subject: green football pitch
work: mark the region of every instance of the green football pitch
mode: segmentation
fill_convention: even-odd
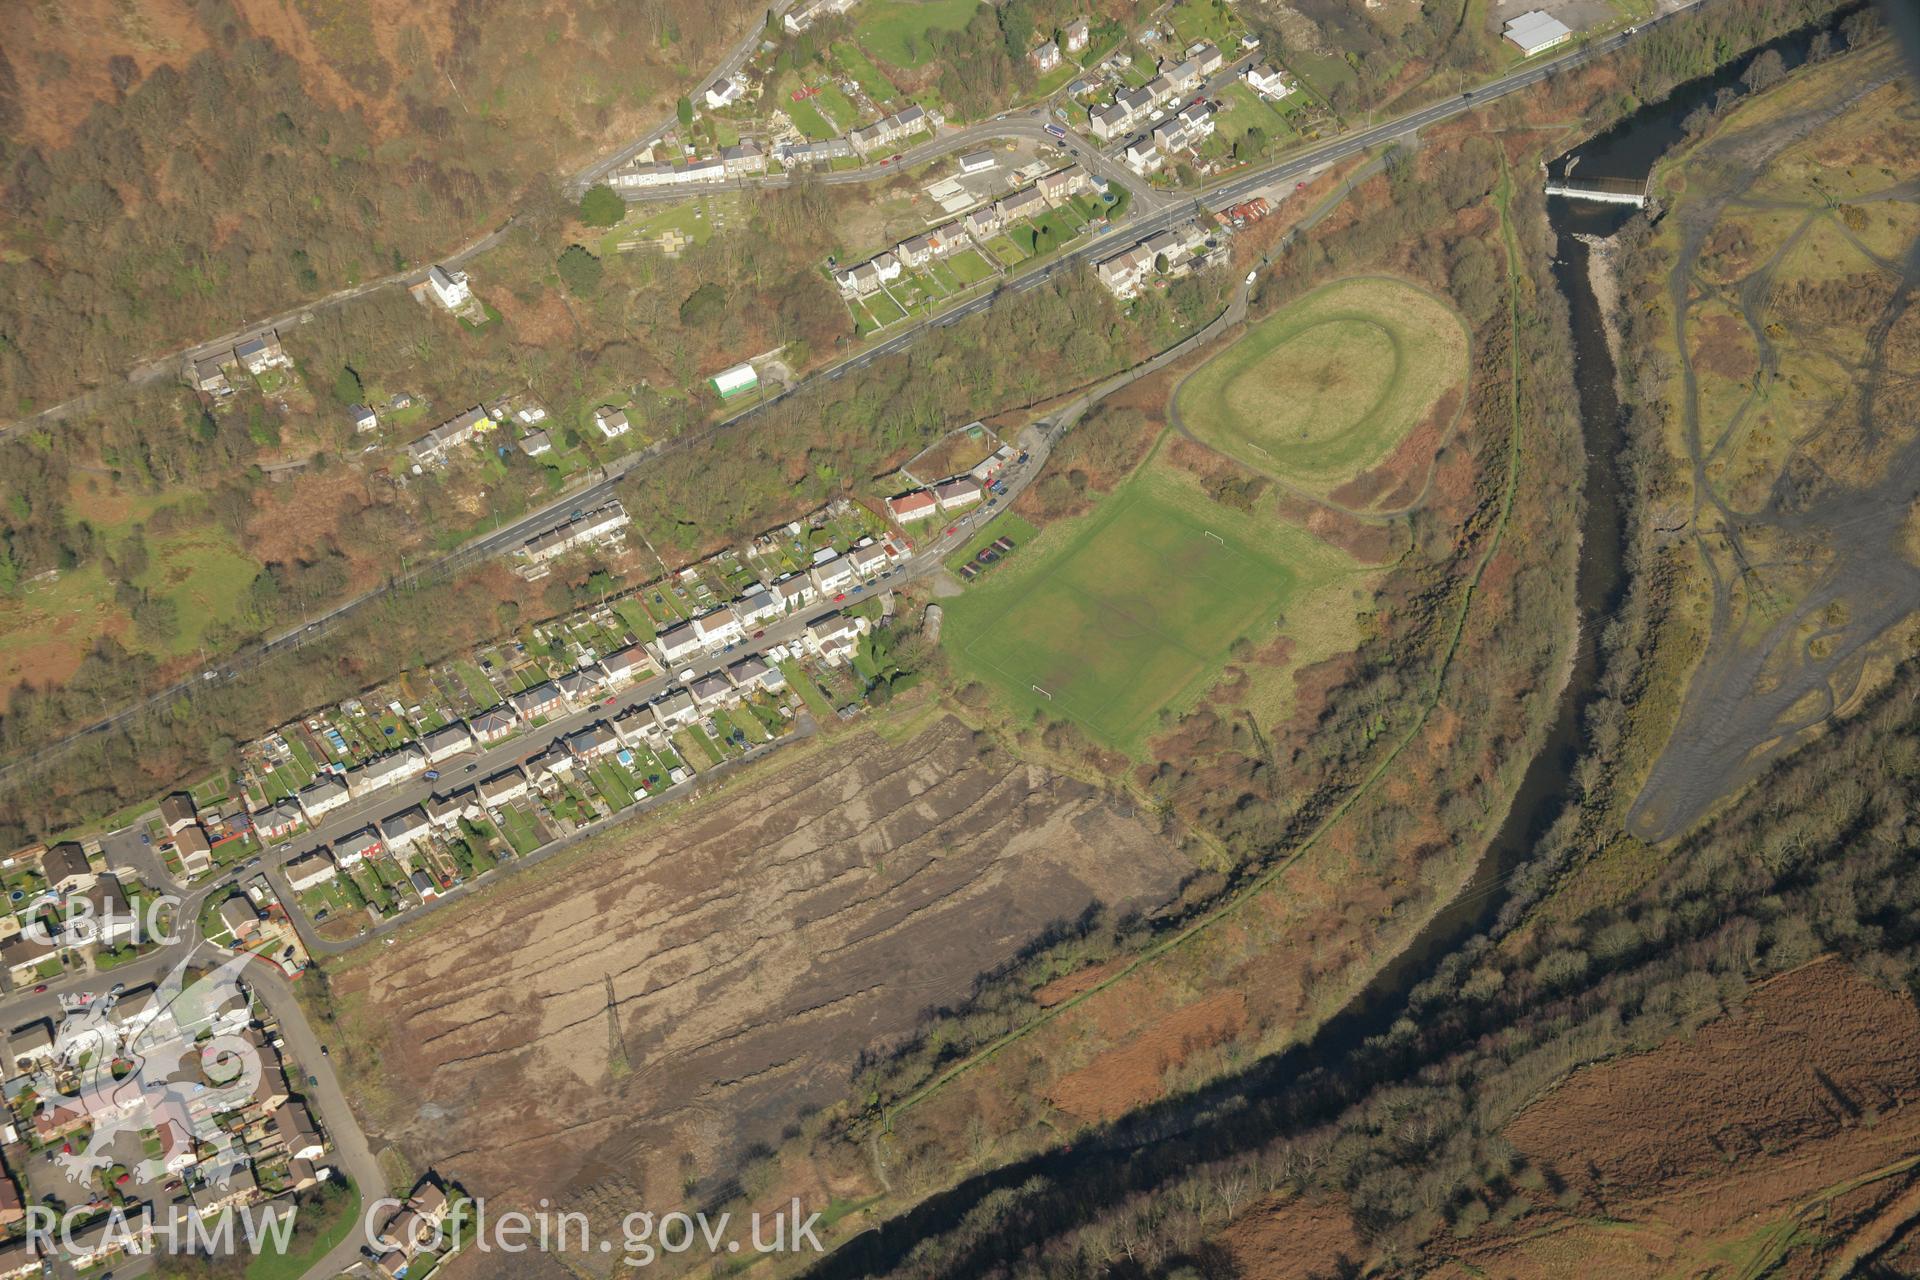
[[[1092,513],[1043,538],[1026,566],[1014,564],[950,602],[946,638],[960,668],[997,686],[1017,708],[1073,720],[1106,745],[1136,753],[1162,710],[1189,707],[1219,673],[1236,639],[1268,633],[1289,600],[1352,567],[1349,558],[1295,527],[1230,511],[1150,464]]]

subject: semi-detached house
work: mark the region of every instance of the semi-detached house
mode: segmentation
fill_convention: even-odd
[[[298,893],[315,887],[337,878],[338,870],[333,861],[321,852],[315,851],[289,861],[285,866],[284,873],[291,888]]]
[[[736,686],[745,691],[763,690],[769,692],[777,692],[786,686],[785,676],[775,667],[759,656],[753,656],[734,664],[727,669],[727,674]]]
[[[381,820],[379,825],[385,847],[396,854],[409,850],[429,837],[433,828],[431,821],[423,808],[417,805],[402,810]]]
[[[620,684],[636,679],[650,669],[651,665],[644,652],[637,644],[614,651],[602,657],[599,662],[609,684]]]
[[[496,807],[526,794],[529,786],[526,774],[518,768],[511,768],[483,780],[475,788],[481,803],[489,807]]]
[[[871,543],[864,546],[854,548],[848,553],[847,560],[851,568],[861,577],[870,579],[885,571],[892,562],[885,547],[877,543]]]
[[[658,633],[654,642],[655,650],[665,664],[672,665],[704,651],[706,644],[690,622],[683,622]]]
[[[603,722],[598,722],[568,736],[564,741],[568,751],[577,759],[583,762],[593,761],[616,751],[621,747],[620,740],[611,727]]]
[[[660,724],[649,706],[643,704],[629,708],[612,722],[614,730],[622,742],[631,747],[642,745],[644,741],[657,739],[661,733]]]
[[[347,773],[345,779],[350,793],[355,799],[418,776],[426,771],[427,765],[426,757],[417,746],[410,744],[395,751],[369,761],[362,766]]]
[[[379,855],[383,847],[383,838],[376,827],[369,826],[333,842],[333,855],[339,868],[346,869],[358,864],[367,857]]]
[[[829,666],[835,666],[852,655],[857,647],[859,636],[867,629],[864,620],[854,615],[835,613],[816,619],[805,627],[804,638],[807,647]]]
[[[735,690],[725,677],[717,672],[713,672],[697,680],[688,689],[697,705],[703,708],[709,707],[732,700],[735,696]]]
[[[724,606],[693,619],[691,625],[694,633],[705,647],[718,647],[737,642],[746,634],[732,608]]]
[[[959,477],[937,485],[934,491],[936,499],[943,511],[951,511],[977,503],[983,498],[983,491],[980,485],[969,477]]]
[[[522,721],[530,723],[537,719],[554,714],[562,710],[564,705],[559,688],[550,680],[511,696],[509,701]]]
[[[294,799],[289,798],[254,813],[252,819],[255,831],[265,839],[279,839],[292,833],[304,819],[304,811]]]
[[[517,717],[504,704],[487,709],[473,716],[469,722],[474,735],[480,742],[490,744],[503,740],[514,732],[518,725]]]
[[[743,627],[756,625],[762,622],[779,616],[783,612],[781,604],[772,592],[757,584],[751,591],[732,602],[732,608]]]
[[[597,667],[586,667],[568,673],[560,677],[556,683],[565,699],[576,708],[583,708],[590,703],[596,701],[603,687],[601,675]]]
[[[473,736],[465,724],[457,721],[423,736],[420,742],[430,763],[437,763],[471,749],[474,744]]]
[[[670,733],[676,729],[692,723],[698,719],[699,713],[691,694],[686,689],[678,689],[651,703],[651,708],[663,731]]]
[[[887,499],[887,505],[890,515],[899,523],[906,524],[929,518],[937,514],[937,503],[932,493],[920,490]]]
[[[1002,225],[1007,225],[1021,218],[1038,216],[1049,209],[1047,201],[1034,187],[1028,187],[1004,198],[996,203]]]
[[[316,821],[323,815],[348,803],[350,798],[349,788],[341,781],[329,774],[318,778],[308,786],[297,793],[297,799],[310,821]]]
[[[822,595],[828,595],[842,590],[853,583],[856,575],[851,565],[845,557],[838,555],[815,565],[810,572],[814,583]]]
[[[1077,164],[1040,177],[1034,187],[1049,204],[1056,206],[1091,188],[1090,175]]]

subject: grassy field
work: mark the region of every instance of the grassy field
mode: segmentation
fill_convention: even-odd
[[[1274,314],[1193,374],[1180,389],[1176,403],[1185,425],[1198,437],[1252,467],[1310,491],[1328,492],[1380,462],[1466,373],[1469,336],[1463,323],[1448,305],[1414,286],[1383,277],[1358,277],[1323,286]]]
[[[1291,525],[1229,510],[1211,501],[1197,486],[1156,459],[1088,516],[1053,527],[997,573],[949,603],[943,638],[960,670],[998,688],[1019,711],[1069,717],[1108,746],[1138,754],[1164,712],[1177,713],[1192,705],[1215,679],[1238,640],[1264,641],[1283,611],[1356,567],[1350,558]]]
[[[1172,8],[1167,17],[1179,43],[1185,47],[1202,40],[1212,41],[1225,51],[1237,36],[1237,27],[1231,12],[1224,0],[1184,0]]]
[[[810,140],[818,141],[830,139],[839,136],[841,130],[825,118],[815,106],[813,98],[796,101],[785,98],[780,105],[787,113],[795,126]]]
[[[897,88],[858,47],[842,40],[832,47],[833,56],[846,73],[853,78],[867,95],[882,104],[890,103],[898,94]]]
[[[977,0],[878,0],[859,9],[861,20],[855,32],[855,38],[865,51],[888,65],[904,69],[917,67],[928,61],[933,52],[927,36],[933,30],[957,31],[964,28],[978,10]]]

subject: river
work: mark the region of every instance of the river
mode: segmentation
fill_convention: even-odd
[[[1108,1133],[976,1176],[844,1245],[808,1273],[815,1280],[847,1280],[886,1273],[901,1264],[917,1242],[952,1229],[989,1194],[1042,1178],[1067,1188],[1059,1212],[1069,1218],[1087,1207],[1153,1185],[1178,1170],[1178,1161],[1251,1149],[1271,1139],[1274,1129],[1262,1119],[1300,1116],[1301,1107],[1283,1102],[1286,1092],[1341,1073],[1341,1066],[1407,1013],[1411,992],[1446,956],[1492,926],[1506,900],[1509,879],[1567,805],[1582,744],[1579,725],[1601,675],[1597,640],[1624,591],[1625,494],[1615,461],[1625,449],[1623,418],[1602,308],[1590,283],[1587,237],[1609,237],[1639,212],[1630,206],[1548,199],[1548,214],[1557,242],[1552,274],[1569,307],[1586,463],[1581,546],[1575,590],[1579,632],[1570,677],[1560,694],[1546,739],[1524,774],[1509,812],[1467,884],[1346,1008],[1322,1025],[1308,1044],[1271,1056],[1236,1076],[1118,1124]],[[1695,108],[1738,83],[1752,59],[1768,49],[1779,51],[1789,69],[1804,61],[1816,32],[1837,26],[1838,18],[1754,49],[1710,76],[1689,81],[1553,162],[1554,174],[1644,179],[1658,159],[1685,136],[1683,122]]]

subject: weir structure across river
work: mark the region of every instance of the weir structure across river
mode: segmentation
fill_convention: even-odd
[[[1544,194],[1572,199],[1629,205],[1644,209],[1648,203],[1651,176],[1645,179],[1611,178],[1606,177],[1578,180],[1565,177],[1557,179],[1549,178]]]

